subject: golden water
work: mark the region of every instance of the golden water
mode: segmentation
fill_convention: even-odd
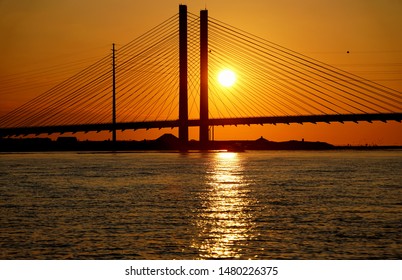
[[[225,153],[52,153],[0,154],[0,259],[372,259],[402,259],[402,151],[332,151],[328,152],[272,151],[266,152]]]

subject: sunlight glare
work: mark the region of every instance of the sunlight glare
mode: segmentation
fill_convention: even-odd
[[[236,160],[234,159],[238,156],[237,155],[236,153],[228,152],[220,152],[222,153],[218,153],[218,158],[221,159]]]
[[[225,87],[229,87],[233,85],[234,84],[236,80],[236,76],[234,72],[228,69],[226,69],[221,71],[220,71],[218,76],[218,80],[221,85]]]
[[[247,245],[249,240],[255,237],[253,229],[255,228],[254,219],[250,206],[256,203],[250,195],[249,185],[246,179],[243,175],[244,169],[241,158],[236,153],[224,152],[216,153],[207,173],[207,183],[209,187],[209,191],[207,195],[200,197],[202,202],[198,218],[195,222],[196,228],[198,229],[200,242],[195,242],[191,245],[198,250],[202,259],[232,259],[242,257],[242,251],[241,247]]]

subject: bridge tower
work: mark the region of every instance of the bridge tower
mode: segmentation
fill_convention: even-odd
[[[201,10],[200,13],[200,134],[200,142],[201,148],[207,148],[209,141],[209,126],[208,97],[208,10]]]
[[[180,5],[179,8],[179,139],[181,143],[182,147],[186,147],[188,143],[188,67],[187,63],[188,59],[187,40],[187,5]]]

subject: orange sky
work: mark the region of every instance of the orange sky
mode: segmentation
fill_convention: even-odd
[[[189,11],[197,14],[200,9],[208,8],[210,16],[291,49],[402,92],[402,2],[397,0],[340,0],[336,1],[314,0],[284,0],[278,1],[262,0],[182,1],[160,0],[139,1],[127,0],[88,0],[84,1],[72,0],[2,0],[0,4],[0,57],[0,83],[2,87],[0,94],[0,116],[29,100],[90,64],[110,53],[111,44],[123,45],[178,12],[178,4],[187,4]],[[272,125],[215,129],[215,139],[255,139],[261,136],[276,141],[302,138],[312,141],[324,141],[336,144],[393,144],[402,145],[402,124],[394,122],[384,123],[377,122],[372,124],[336,124]],[[146,132],[137,131],[124,136],[131,139],[154,138],[165,132],[177,133],[176,129]],[[191,128],[191,138],[198,138],[198,132]],[[97,137],[84,134],[83,139]]]

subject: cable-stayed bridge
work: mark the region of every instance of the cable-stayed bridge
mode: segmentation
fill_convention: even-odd
[[[204,143],[208,141],[208,130],[210,126],[290,123],[402,121],[402,93],[374,82],[341,70],[209,17],[206,9],[198,15],[187,12],[187,6],[181,5],[178,14],[169,18],[146,33],[118,49],[113,48],[112,53],[68,79],[5,115],[0,117],[0,137],[74,132],[111,131],[116,140],[116,130],[129,130],[179,127],[179,137],[185,144],[188,140],[188,129],[191,125],[200,127],[200,140]],[[216,78],[222,69],[230,69],[237,75],[235,84],[228,87],[221,85]]]

